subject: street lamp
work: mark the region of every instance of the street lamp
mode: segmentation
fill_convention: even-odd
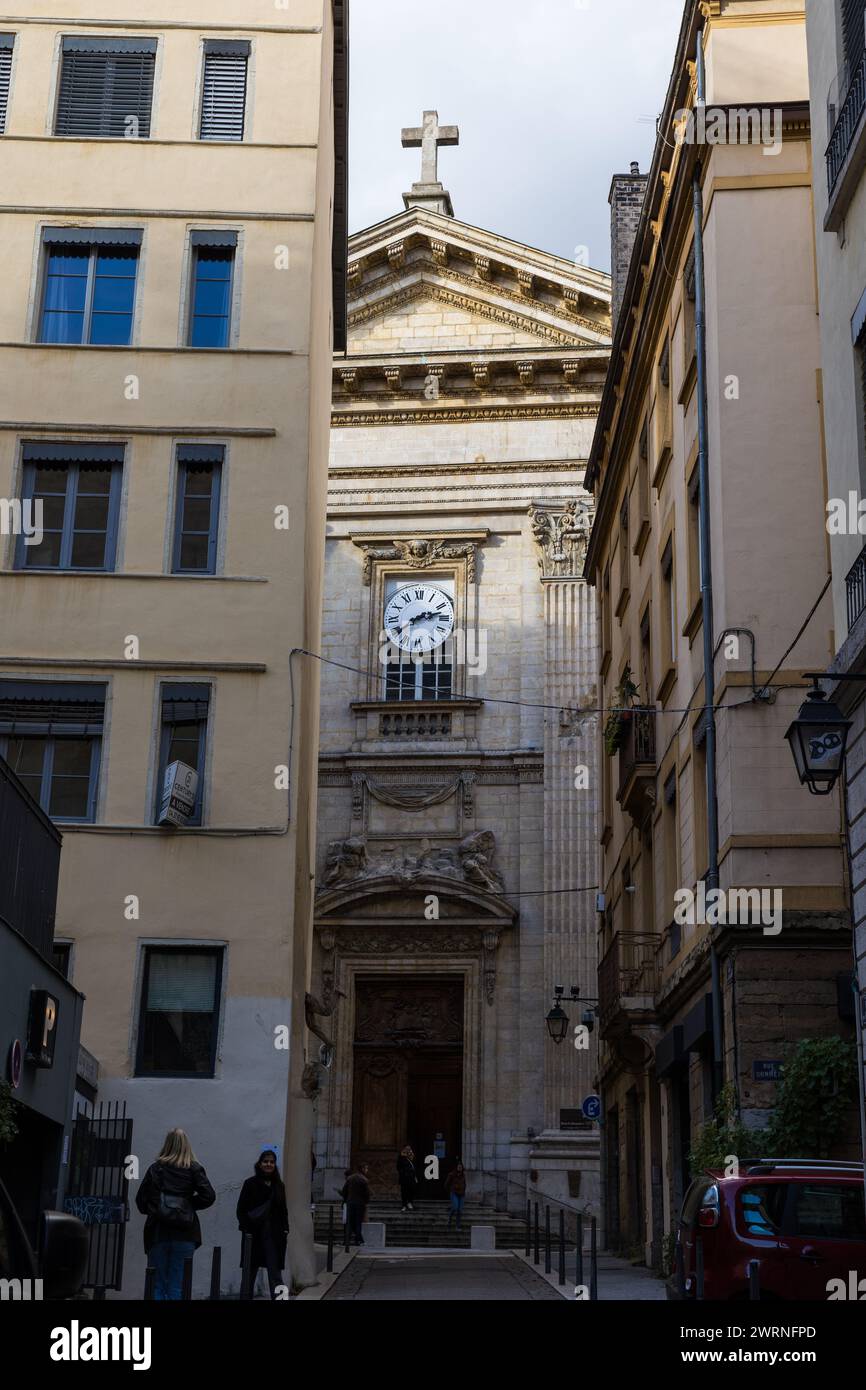
[[[557,985],[554,991],[555,996],[553,1005],[546,1017],[548,1031],[555,1044],[560,1045],[568,1034],[570,1019],[562,1007],[565,990],[563,986]],[[587,1006],[582,1013],[582,1022],[591,1032],[594,1026],[594,1011]],[[576,1003],[580,1000],[580,987],[572,986],[570,992],[570,1001]],[[596,1003],[595,999],[589,999],[584,1001],[588,1006]]]
[[[848,734],[852,725],[818,685],[818,677],[812,675],[813,685],[795,720],[790,725],[785,736],[790,745],[800,782],[814,795],[828,795],[833,791],[843,768]]]

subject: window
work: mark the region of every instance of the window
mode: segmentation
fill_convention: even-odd
[[[707,797],[706,744],[706,725],[704,716],[702,713],[694,728],[692,761],[693,769],[694,825],[694,866],[696,879],[704,878],[708,863],[708,820]]]
[[[210,695],[210,686],[205,684],[165,684],[162,688],[161,728],[159,758],[159,773],[156,791],[156,816],[158,816],[165,772],[172,763],[179,761],[199,772],[199,778],[195,805],[189,823],[194,825],[201,824],[204,754]]]
[[[55,130],[56,136],[146,138],[150,135],[152,98],[157,40],[153,38],[121,38],[65,37],[62,42],[61,71]]]
[[[602,629],[603,663],[612,651],[611,587],[610,582],[610,562],[605,566],[603,577],[601,610],[602,614]]]
[[[54,820],[89,822],[95,821],[98,774],[104,720],[105,686],[100,684],[31,682],[1,680],[0,685],[0,753],[42,809]]]
[[[237,242],[237,232],[192,232],[191,239],[193,256],[191,308],[189,323],[189,346],[203,348],[226,348],[230,344],[231,310],[234,265]]]
[[[695,252],[693,247],[683,271],[683,324],[684,346],[684,369],[687,374],[696,354],[696,281]]]
[[[0,36],[0,134],[5,133],[11,77],[14,35],[3,32]]]
[[[33,503],[34,536],[19,536],[16,558],[16,568],[109,571],[114,568],[124,445],[26,442],[23,447],[24,473],[22,501]]]
[[[136,1071],[136,1076],[213,1076],[215,1071],[219,1005],[223,962],[222,948],[183,947],[149,947],[145,949]]]
[[[853,80],[859,64],[863,57],[866,44],[866,17],[864,13],[864,0],[841,0],[843,45],[846,63],[848,84]]]
[[[204,46],[200,138],[204,140],[241,141],[244,135],[244,129],[248,60],[250,52],[250,42],[231,40],[226,41],[206,40]]]
[[[744,1187],[738,1195],[737,1203],[738,1211],[738,1226],[746,1233],[754,1236],[775,1237],[780,1233],[788,1188],[785,1183],[774,1183]]]
[[[222,446],[184,445],[177,448],[178,471],[175,533],[172,569],[175,574],[214,574],[216,569],[219,505],[222,466],[224,451]]]
[[[864,1218],[864,1198],[863,1185],[825,1184],[811,1183],[792,1184],[794,1199],[793,1228],[790,1234],[813,1239],[854,1240],[866,1240],[866,1222]]]
[[[62,941],[54,940],[52,948],[52,964],[66,980],[70,979],[70,971],[72,947],[73,943],[69,941]]]
[[[652,825],[651,819],[648,818],[641,830],[641,869],[642,929],[649,934],[655,932],[655,892]]]
[[[635,552],[641,551],[648,535],[651,512],[651,489],[649,467],[649,431],[648,420],[645,419],[640,434],[638,448],[638,483],[637,494],[639,530],[635,542]]]
[[[670,457],[672,442],[672,401],[670,385],[670,338],[666,337],[657,365],[656,382],[656,398],[654,418],[653,485],[660,489]]]
[[[43,343],[127,346],[131,343],[137,271],[142,234],[140,230],[56,228],[44,230],[45,266],[39,341]]]
[[[688,512],[688,568],[689,590],[689,610],[694,609],[701,599],[701,559],[700,555],[701,535],[700,512],[701,494],[699,470],[696,465],[688,484],[689,507]]]
[[[663,667],[668,669],[675,664],[677,649],[676,602],[673,555],[673,537],[671,536],[663,552],[660,565],[662,598],[661,611],[661,639]]]
[[[399,661],[391,661],[387,667],[385,697],[389,701],[424,700],[449,700],[452,695],[452,664],[443,659],[443,648],[421,656],[413,656],[404,652],[400,653]]]
[[[629,540],[629,508],[630,498],[627,490],[620,509],[619,525],[620,537],[620,605],[623,597],[629,591],[630,565]]]
[[[669,919],[673,917],[674,896],[679,886],[678,831],[676,770],[674,769],[669,775],[664,784],[663,832],[666,910]]]

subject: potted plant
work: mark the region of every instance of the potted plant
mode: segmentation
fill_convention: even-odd
[[[633,680],[630,666],[626,665],[614,695],[615,703],[609,713],[605,724],[604,735],[605,748],[608,756],[612,756],[619,751],[624,737],[627,722],[632,716],[632,707],[638,701],[639,691]]]

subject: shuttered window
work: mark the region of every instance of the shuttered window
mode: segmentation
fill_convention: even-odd
[[[60,84],[55,134],[64,136],[146,138],[150,135],[155,58],[157,45],[156,39],[109,39],[65,38],[63,42]]]
[[[23,449],[22,530],[16,550],[16,569],[113,571],[115,562],[124,445],[107,444],[42,443],[26,442]]]
[[[14,38],[13,34],[0,34],[0,134],[5,133],[10,84]]]
[[[205,41],[200,136],[202,140],[241,141],[244,135],[247,73],[250,44],[245,41]]]
[[[188,821],[192,825],[200,825],[202,818],[202,804],[204,756],[210,697],[209,684],[163,684],[161,694],[161,721],[156,813],[155,819],[157,824],[165,772],[172,763],[179,761],[199,772],[199,778],[194,809]]]
[[[213,1076],[215,1069],[218,1019],[222,980],[223,952],[221,948],[147,947],[145,951],[136,1072],[137,1076]]]
[[[102,684],[33,682],[0,680],[0,752],[38,804],[55,821],[91,821],[95,820],[98,773],[103,727],[106,686]]]

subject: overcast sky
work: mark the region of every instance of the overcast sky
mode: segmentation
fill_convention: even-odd
[[[427,0],[351,0],[350,228],[354,233],[402,210],[402,195],[420,176],[420,150],[401,149],[401,128],[420,125],[423,109],[437,109],[441,124],[458,124],[461,146],[439,151],[440,178],[452,194],[456,218],[571,259],[577,246],[588,246],[591,266],[610,270],[608,192],[613,172],[627,172],[632,159],[647,170],[654,142],[654,121],[664,102],[685,0]]]

